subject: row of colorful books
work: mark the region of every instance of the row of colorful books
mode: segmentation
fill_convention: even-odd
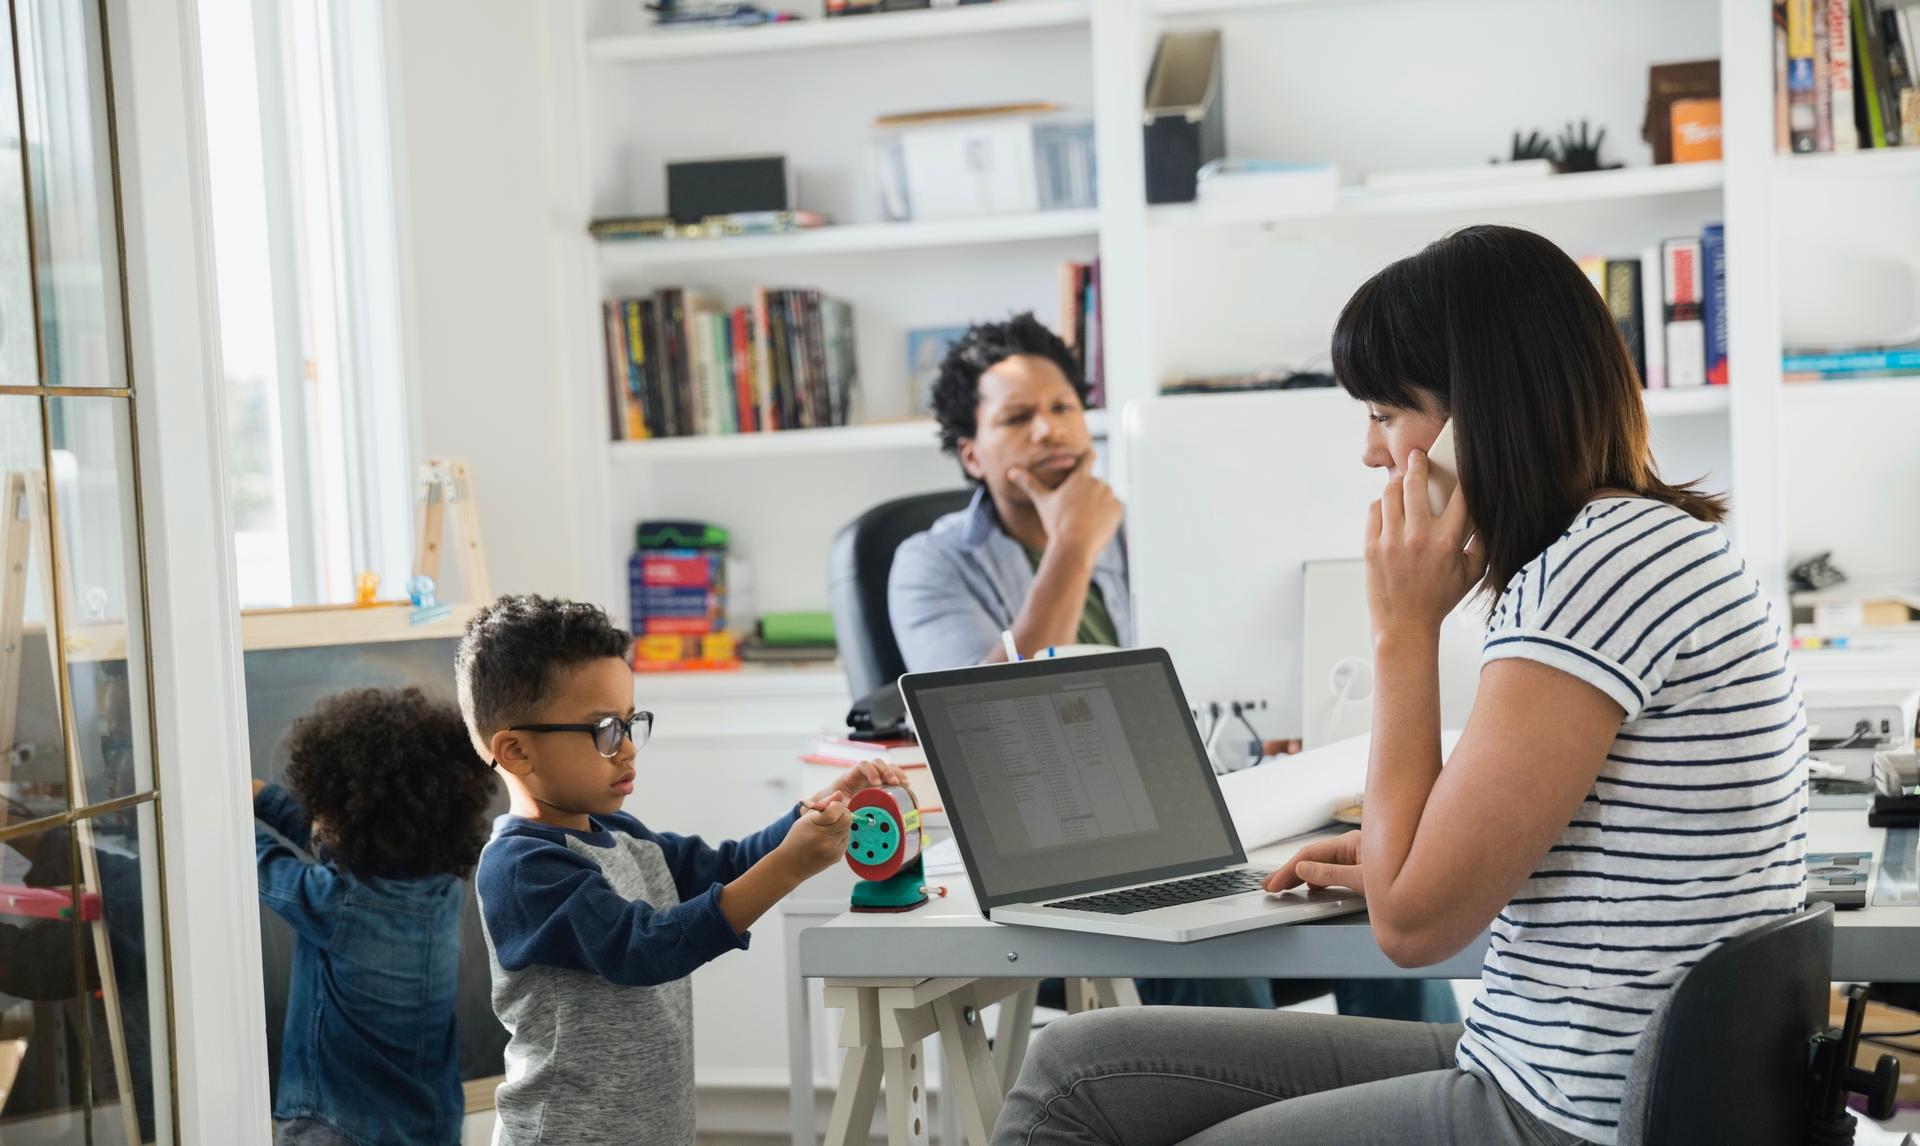
[[[711,295],[692,288],[675,287],[603,304],[610,437],[620,441],[847,425],[859,386],[852,306],[812,289],[755,289],[751,304],[728,308]]]
[[[1671,239],[1644,249],[1638,256],[1582,258],[1578,261],[1611,311],[1645,388],[1653,389],[1724,385],[1728,383],[1725,248],[1723,226],[1717,223],[1706,226],[1700,235]]]
[[[1806,153],[1920,145],[1920,0],[1774,0],[1776,149],[1781,152]]]

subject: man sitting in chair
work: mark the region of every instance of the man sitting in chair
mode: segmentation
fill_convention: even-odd
[[[976,323],[951,348],[934,382],[932,402],[944,449],[956,456],[976,491],[971,505],[901,543],[889,574],[888,608],[895,638],[909,672],[1004,661],[1003,631],[1023,656],[1044,656],[1049,648],[1079,644],[1126,646],[1134,642],[1123,531],[1124,507],[1109,486],[1093,474],[1094,450],[1084,411],[1089,390],[1071,348],[1028,312],[999,323]],[[1333,984],[1341,1013],[1436,1022],[1459,1021],[1448,985],[1412,979]],[[1275,985],[1263,980],[1139,980],[1145,1003],[1271,1007],[1276,1003]],[[1326,985],[1280,982],[1279,997],[1288,1002],[1320,993]]]
[[[1128,645],[1134,638],[1128,599],[1126,558],[1120,535],[1125,510],[1109,486],[1093,474],[1095,455],[1085,416],[1086,385],[1070,348],[1029,313],[998,323],[975,325],[948,351],[932,390],[943,448],[956,456],[976,488],[972,505],[902,543],[889,576],[889,611],[897,643],[910,672],[1005,661],[1002,631],[1009,631],[1022,656],[1045,655],[1047,647],[1077,644]]]

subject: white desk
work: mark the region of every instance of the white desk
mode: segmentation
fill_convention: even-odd
[[[1376,947],[1364,915],[1258,930],[1185,945],[989,923],[982,917],[964,874],[941,878],[951,893],[911,912],[894,915],[843,913],[805,930],[802,912],[789,914],[789,969],[798,998],[806,999],[804,978],[821,978],[869,993],[892,989],[896,1003],[908,997],[898,992],[972,991],[980,995],[1006,995],[1011,984],[971,986],[976,980],[1031,980],[1054,977],[1478,978],[1486,936],[1442,964],[1410,970],[1395,966]],[[1920,981],[1920,907],[1870,907],[1836,914],[1834,976],[1841,981]],[[1864,812],[1821,811],[1809,814],[1810,847],[1819,851],[1872,851],[1884,859],[1885,832],[1865,827]],[[795,1093],[806,1095],[805,1122],[796,1098],[794,1142],[812,1144],[812,1066],[810,1048],[803,1061],[793,1060]],[[1276,864],[1288,857],[1295,843],[1255,851],[1251,860]],[[863,1022],[872,1030],[879,1019],[848,1012],[849,1041]],[[916,1042],[914,1023],[888,1031],[893,1041]],[[793,1047],[808,1046],[804,1025],[792,1039]],[[964,1069],[966,1054],[948,1054]],[[892,1142],[915,1141],[917,1136],[894,1136]],[[956,995],[963,1010],[973,996]],[[1011,1078],[1004,1064],[993,1073]]]

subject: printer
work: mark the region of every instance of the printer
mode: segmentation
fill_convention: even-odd
[[[1916,726],[1920,721],[1920,669],[1869,672],[1821,670],[1802,670],[1800,682],[1805,701],[1812,760],[1826,767],[1815,767],[1815,792],[1871,794],[1879,786],[1901,781],[1912,785]],[[1878,757],[1888,778],[1876,785],[1875,766]]]

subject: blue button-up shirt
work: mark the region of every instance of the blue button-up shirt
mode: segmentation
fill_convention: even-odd
[[[889,609],[894,635],[908,670],[916,672],[977,665],[999,644],[1001,631],[1010,629],[1032,590],[1036,572],[1021,544],[1002,529],[987,491],[982,486],[967,509],[941,517],[930,529],[906,540],[897,550],[889,577]],[[1135,642],[1123,529],[1100,554],[1092,574],[1092,585],[1099,590],[1122,646]]]

